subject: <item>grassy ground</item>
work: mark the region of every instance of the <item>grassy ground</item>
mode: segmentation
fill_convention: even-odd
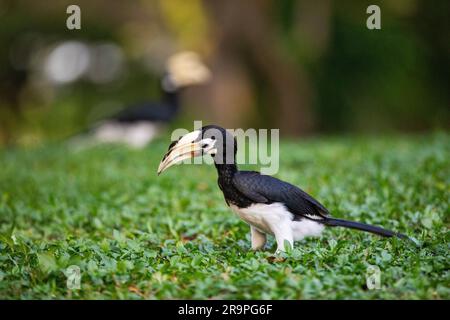
[[[293,251],[275,259],[271,256],[275,248],[272,238],[264,252],[250,252],[249,228],[227,209],[216,183],[215,168],[208,166],[188,166],[172,168],[159,178],[155,173],[158,163],[168,143],[162,139],[140,152],[121,147],[97,148],[75,152],[56,146],[49,146],[33,150],[3,150],[0,155],[0,298],[98,298],[102,299],[119,298],[195,298],[356,299],[450,299],[449,233],[450,135],[442,133],[409,137],[361,138],[325,138],[282,143],[279,177],[302,187],[320,200],[336,216],[380,225],[403,232],[418,239],[423,244],[421,249],[396,239],[385,239],[364,233],[342,229],[327,229],[321,239],[308,239],[298,243]],[[82,276],[80,290],[67,290],[64,270],[71,265],[79,266]],[[366,286],[366,271],[371,264],[381,269],[381,289],[369,290]]]

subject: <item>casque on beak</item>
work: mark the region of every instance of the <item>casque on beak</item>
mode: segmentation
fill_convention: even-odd
[[[178,142],[173,145],[164,156],[162,160],[159,165],[157,173],[159,175],[170,167],[176,164],[181,162],[186,159],[202,156],[204,154],[210,154],[215,152],[214,146],[215,142],[214,140],[206,138],[207,139],[200,139],[201,131],[197,130],[187,134],[180,138]]]

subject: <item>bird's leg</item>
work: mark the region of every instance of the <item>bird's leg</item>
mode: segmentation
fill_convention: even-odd
[[[263,233],[254,227],[252,226],[250,226],[251,230],[251,240],[252,250],[259,250],[263,248],[266,242],[266,235],[267,234]]]
[[[288,244],[292,250],[294,244],[292,230],[288,222],[282,222],[273,227],[272,230],[274,234],[277,244],[277,248],[276,253],[284,252],[287,251],[286,244]]]

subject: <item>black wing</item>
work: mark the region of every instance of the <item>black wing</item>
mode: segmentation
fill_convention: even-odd
[[[240,192],[253,201],[259,203],[266,203],[281,202],[294,214],[300,216],[306,216],[310,218],[321,219],[326,217],[329,213],[327,209],[320,203],[301,189],[293,185],[270,176],[262,175],[258,172],[252,171],[240,171],[233,177],[232,183]]]
[[[146,102],[142,102],[131,106],[122,110],[116,114],[111,117],[113,121],[114,120],[124,123],[131,123],[141,121],[164,122],[169,122],[174,118],[176,113],[174,109],[170,106],[163,103]]]

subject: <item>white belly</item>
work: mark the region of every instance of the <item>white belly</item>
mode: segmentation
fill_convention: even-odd
[[[230,207],[241,219],[263,232],[273,235],[275,226],[283,224],[288,224],[292,233],[294,240],[297,241],[302,239],[307,236],[319,236],[324,229],[324,225],[314,221],[306,219],[299,221],[293,221],[293,216],[282,203],[273,203],[271,204],[254,204],[246,208],[239,208],[234,205],[230,205]]]
[[[131,124],[108,122],[103,123],[96,128],[94,135],[99,142],[106,143],[125,143],[133,147],[140,148],[144,147],[147,144],[157,135],[159,129],[157,124],[147,121],[142,121]]]

